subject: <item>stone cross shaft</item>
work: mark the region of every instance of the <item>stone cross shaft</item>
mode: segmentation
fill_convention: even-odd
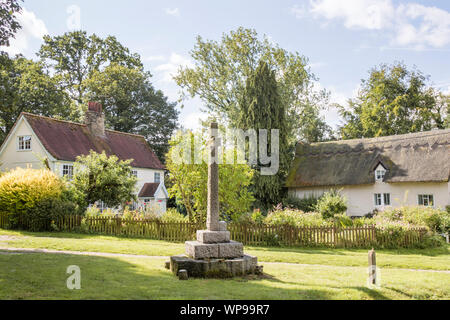
[[[216,149],[218,153],[218,149],[220,142],[218,136],[218,127],[217,123],[212,122],[210,126],[210,141],[209,145],[210,151],[210,159],[208,163],[208,186],[207,209],[207,220],[206,224],[209,231],[220,231],[219,222],[219,178],[218,165],[216,157]]]

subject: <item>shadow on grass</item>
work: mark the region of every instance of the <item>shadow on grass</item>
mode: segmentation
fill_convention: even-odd
[[[220,299],[279,299],[283,300],[298,299],[337,299],[336,290],[344,288],[329,288],[324,284],[323,289],[315,287],[310,287],[306,284],[284,282],[271,275],[260,277],[249,277],[229,279],[190,279],[186,281],[179,280],[168,270],[164,269],[164,260],[146,259],[127,259],[92,256],[58,255],[35,253],[0,255],[0,299],[191,299],[195,300]],[[81,290],[69,290],[66,286],[67,278],[71,275],[66,272],[68,265],[76,265],[80,267],[81,273]],[[386,299],[386,297],[376,294],[368,289],[356,287],[351,289],[361,290],[368,297],[376,299]]]
[[[341,248],[313,247],[274,247],[252,246],[245,246],[247,250],[261,251],[278,252],[287,252],[307,254],[319,254],[342,255],[348,255],[352,253],[366,254],[369,249]],[[387,254],[412,255],[434,256],[449,255],[450,253],[450,245],[445,245],[445,246],[436,248],[416,249],[408,249],[404,248],[394,249],[375,249],[376,253]]]

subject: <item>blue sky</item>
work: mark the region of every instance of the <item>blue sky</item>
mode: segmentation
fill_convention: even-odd
[[[195,0],[185,1],[154,1],[134,0],[122,1],[90,0],[25,0],[23,13],[19,18],[24,27],[8,50],[11,53],[21,53],[33,59],[44,34],[58,35],[71,30],[76,22],[74,13],[79,12],[81,28],[89,33],[95,33],[100,36],[115,35],[121,43],[140,54],[147,70],[152,71],[154,87],[163,90],[174,102],[178,97],[178,88],[170,77],[180,65],[192,64],[188,53],[194,46],[196,36],[200,35],[206,39],[220,39],[222,33],[231,31],[241,26],[256,29],[260,35],[265,34],[282,47],[290,51],[296,51],[308,57],[313,71],[319,79],[318,86],[330,90],[332,101],[341,103],[354,95],[362,78],[366,78],[369,69],[381,63],[390,63],[403,60],[408,66],[414,66],[430,76],[433,84],[444,92],[450,93],[450,1],[343,0],[287,1],[236,0],[218,1]],[[180,123],[192,129],[197,126],[197,119],[200,115],[201,101],[195,98],[185,102],[185,108],[181,110]],[[324,112],[328,124],[335,126],[340,122],[334,109]]]

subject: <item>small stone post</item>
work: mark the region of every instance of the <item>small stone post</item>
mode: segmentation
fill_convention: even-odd
[[[219,178],[217,153],[215,153],[219,151],[215,149],[217,149],[219,144],[218,131],[218,124],[214,122],[210,124],[210,135],[211,139],[209,143],[210,153],[210,157],[208,165],[208,183],[207,206],[207,223],[206,221],[207,230],[212,231],[220,231],[219,224]]]
[[[376,283],[376,254],[373,248],[368,253],[369,274],[369,283],[373,285],[377,284]]]

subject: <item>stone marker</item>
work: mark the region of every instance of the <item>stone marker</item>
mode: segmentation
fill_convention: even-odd
[[[369,274],[369,283],[375,285],[376,283],[376,254],[373,248],[368,253]]]
[[[165,263],[165,267],[166,269],[170,269],[170,261],[166,261]]]
[[[210,156],[208,164],[208,176],[207,219],[206,226],[208,230],[197,230],[196,235],[197,241],[186,241],[186,255],[172,256],[170,262],[170,269],[181,278],[179,273],[186,270],[186,280],[188,272],[190,277],[220,277],[244,275],[258,271],[262,272],[262,267],[258,268],[256,257],[245,255],[243,251],[243,243],[230,240],[230,233],[227,229],[227,224],[223,221],[219,221],[219,195],[218,152],[220,145],[220,140],[218,136],[218,127],[217,123],[211,123],[210,130],[210,139],[209,144],[210,152]]]
[[[188,274],[187,270],[183,269],[181,270],[179,270],[178,273],[179,280],[188,280]]]

